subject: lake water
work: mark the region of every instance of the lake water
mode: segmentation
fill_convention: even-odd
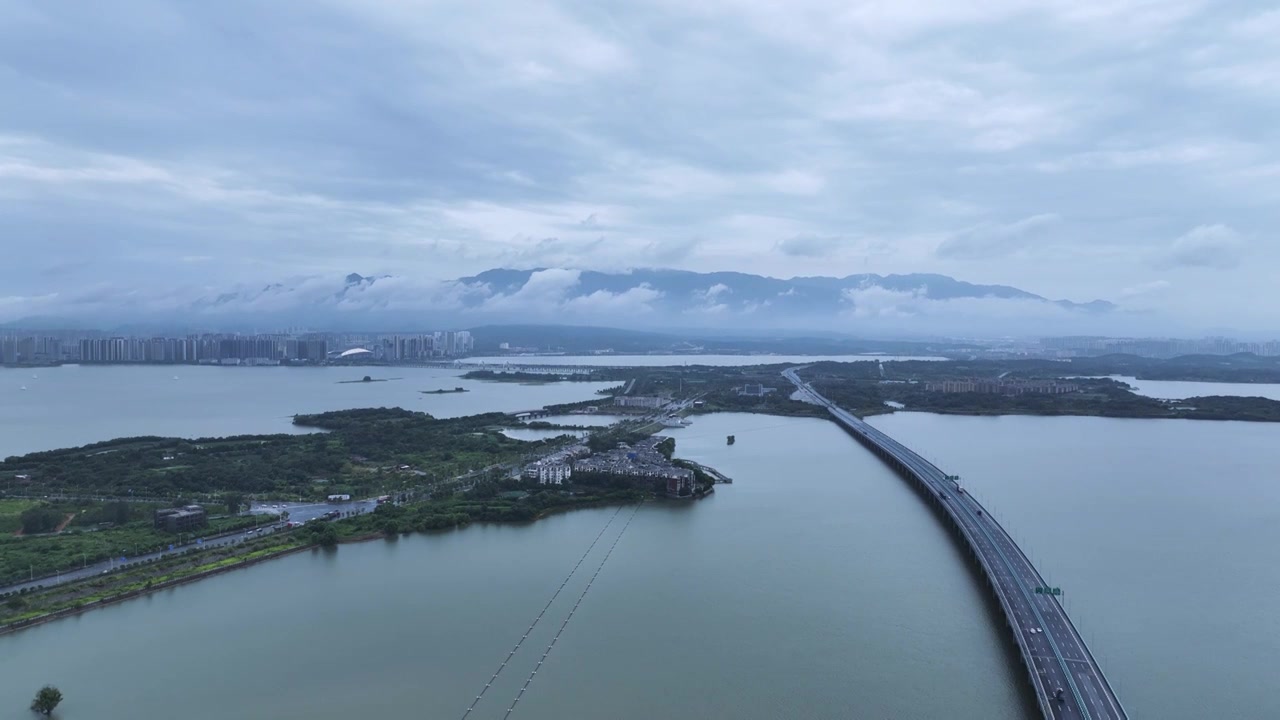
[[[547,430],[524,428],[508,428],[501,431],[503,435],[515,439],[526,441],[538,441],[568,435],[583,437],[590,432],[586,430]]]
[[[558,515],[527,526],[478,526],[459,531],[340,547],[335,553],[309,552],[0,638],[0,709],[20,716],[38,686],[55,682],[65,694],[61,720],[113,720],[180,715],[185,720],[255,717],[351,720],[375,717],[459,718],[597,536],[602,537],[470,718],[500,719],[598,568],[600,573],[519,704],[514,717],[542,720],[569,718],[931,718],[954,717],[1015,720],[1026,713],[1019,686],[971,573],[938,523],[906,486],[828,421],[724,414],[679,431],[682,454],[713,464],[737,480],[702,502],[645,504],[627,527],[632,508],[590,510]],[[725,446],[727,433],[738,434],[736,446]],[[614,552],[600,565],[625,526]]]
[[[1268,423],[1025,417],[962,417],[901,413],[872,418],[874,424],[962,478],[964,483],[1014,535],[1052,585],[1063,586],[1066,606],[1133,718],[1280,718],[1275,663],[1280,654],[1280,616],[1274,599],[1280,595],[1280,481],[1280,425]]]
[[[605,382],[563,382],[529,385],[461,380],[462,370],[438,368],[326,367],[320,368],[175,366],[67,366],[34,369],[0,368],[0,458],[34,451],[80,445],[119,437],[145,435],[200,437],[250,434],[308,432],[291,424],[293,414],[366,407],[402,407],[446,418],[486,412],[536,409],[544,405],[592,399],[598,390],[617,385]],[[450,389],[461,386],[469,392],[425,395],[422,390]],[[367,376],[387,382],[345,382]]]
[[[1262,397],[1280,401],[1280,384],[1196,382],[1176,381],[1140,380],[1132,377],[1112,376],[1116,380],[1127,383],[1134,388],[1134,392],[1138,394],[1161,399],[1184,399],[1194,397],[1219,396]]]
[[[578,426],[584,428],[605,427],[629,418],[629,416],[601,414],[566,414],[536,418],[530,422],[546,422],[558,425],[571,426]],[[585,430],[518,428],[508,428],[501,432],[511,438],[529,441],[548,439],[568,434],[581,437],[589,434],[590,430]]]
[[[743,366],[791,363],[888,361],[922,360],[941,361],[947,358],[923,356],[849,355],[816,356],[812,355],[692,355],[664,354],[660,355],[597,355],[579,356],[567,355],[531,356],[513,355],[463,358],[459,362],[465,364],[490,364],[573,366],[651,367],[693,365],[716,366]]]
[[[513,714],[522,718],[979,718],[996,720],[1029,717],[1022,686],[972,571],[936,518],[904,483],[829,421],[727,414],[699,417],[691,427],[666,431],[678,439],[678,455],[715,466],[736,480],[698,504],[645,504],[619,539],[631,510],[598,509],[558,515],[527,526],[488,526],[304,553],[0,639],[0,716],[20,716],[38,686],[52,681],[66,693],[62,720],[109,720],[171,716],[178,706],[184,720],[265,717],[347,720],[372,716],[459,718],[596,537],[601,538],[470,718],[501,718],[598,567],[601,571]],[[1274,663],[1280,652],[1280,621],[1272,602],[1280,592],[1280,483],[1280,426],[1268,424],[1030,417],[971,418],[900,413],[873,421],[963,479],[1019,540],[1056,586],[1134,719],[1280,718]]]

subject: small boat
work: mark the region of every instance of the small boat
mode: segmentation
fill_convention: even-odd
[[[22,391],[26,391],[27,389],[28,388],[24,385],[25,386],[21,386],[20,389]]]

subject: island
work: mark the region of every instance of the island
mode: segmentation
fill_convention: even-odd
[[[421,390],[420,393],[425,394],[433,394],[437,395],[444,394],[465,393],[470,391],[463,387],[456,387],[451,389],[447,389]]]
[[[567,370],[558,368],[541,371],[524,369],[520,370],[496,370],[482,369],[469,371],[462,376],[464,379],[494,382],[508,382],[524,384],[535,384],[565,381],[581,381],[579,382],[610,380],[627,373],[606,369],[595,369],[585,366],[580,369]]]
[[[403,379],[401,378],[375,378],[367,375],[359,380],[351,380],[337,381],[337,384],[358,384],[380,382],[385,382]]]

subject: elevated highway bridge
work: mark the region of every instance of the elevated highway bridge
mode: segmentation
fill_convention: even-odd
[[[796,367],[783,373],[807,399],[825,407],[839,425],[913,485],[935,508],[970,555],[1000,607],[1044,719],[1049,720],[1127,720],[1128,715],[1058,599],[1057,590],[1050,587],[1003,527],[960,484],[958,478],[947,474],[904,445],[823,397],[798,376]]]

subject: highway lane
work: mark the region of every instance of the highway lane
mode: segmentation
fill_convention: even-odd
[[[288,512],[288,521],[296,523],[304,523],[319,518],[332,511],[338,511],[344,515],[371,512],[376,508],[378,502],[374,499],[368,499],[334,503],[320,502],[300,503],[294,502],[274,503],[264,502],[252,503],[250,513],[268,516],[278,516],[284,512]]]
[[[172,550],[165,549],[158,552],[135,555],[125,552],[118,557],[69,570],[47,577],[0,587],[0,593],[17,591],[38,587],[51,587],[108,573],[124,565],[131,565],[160,558],[194,549],[210,549],[240,542],[250,538],[284,529],[279,516],[282,511],[289,511],[291,522],[304,523],[323,516],[326,512],[337,510],[345,514],[371,512],[377,505],[373,499],[336,504],[324,503],[282,503],[274,505],[266,503],[255,503],[249,512],[262,516],[261,527],[202,537],[197,533],[184,533],[173,537]]]
[[[1056,597],[1034,592],[1047,584],[1009,535],[959,483],[899,442],[827,400],[800,379],[794,370],[783,373],[809,399],[826,407],[839,422],[880,449],[939,498],[942,507],[958,527],[992,583],[1026,665],[1043,714],[1056,720],[1124,720],[1127,715]]]
[[[38,578],[32,581],[0,587],[0,592],[10,592],[42,586],[47,588],[108,573],[123,566],[130,566],[135,564],[184,552],[193,549],[209,549],[241,542],[246,539],[277,531],[282,528],[272,524],[269,518],[263,526],[255,530],[240,530],[228,533],[206,537],[200,537],[192,533],[184,533],[182,537],[191,538],[184,543],[178,543],[179,537],[175,536],[172,550],[167,549],[157,552],[131,556],[126,553],[118,557],[62,572],[52,577]]]

